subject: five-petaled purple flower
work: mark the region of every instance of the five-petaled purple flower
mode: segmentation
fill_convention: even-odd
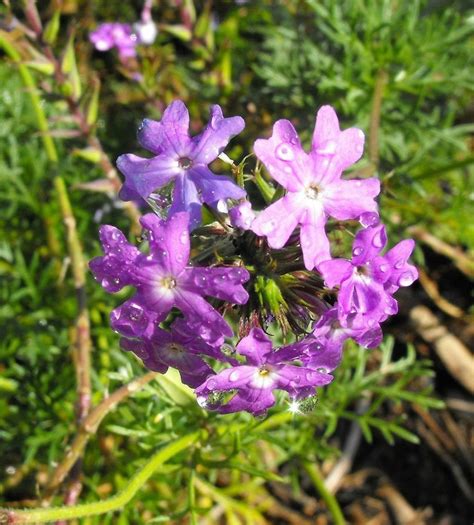
[[[397,301],[391,296],[399,287],[411,285],[418,278],[418,273],[415,267],[406,263],[414,247],[414,240],[405,240],[400,242],[383,256],[379,254],[385,246],[387,240],[385,226],[380,223],[376,226],[366,228],[358,232],[354,240],[351,261],[344,259],[335,259],[324,261],[318,266],[329,288],[339,286],[338,301],[338,318],[342,325],[357,328],[377,329],[378,324],[397,312],[398,308]]]
[[[137,36],[133,32],[131,26],[127,24],[115,22],[101,23],[89,36],[90,40],[98,51],[107,51],[115,47],[117,48],[121,60],[137,56],[136,55]]]
[[[209,377],[196,391],[198,397],[205,401],[210,394],[236,390],[235,395],[225,404],[208,403],[209,409],[215,409],[222,413],[228,413],[240,411],[247,411],[255,415],[264,414],[275,402],[273,390],[278,389],[285,390],[294,398],[306,397],[314,392],[315,387],[326,385],[332,381],[333,377],[327,373],[302,366],[296,366],[293,362],[301,357],[309,343],[301,342],[273,351],[271,341],[261,329],[253,328],[249,335],[241,340],[235,349],[246,358],[246,364],[226,369],[214,376]]]
[[[154,192],[174,181],[173,202],[169,212],[170,216],[178,212],[187,211],[190,215],[190,224],[191,230],[201,223],[201,205],[206,203],[214,207],[227,199],[240,199],[246,195],[245,191],[227,177],[213,174],[207,166],[215,160],[227,145],[230,139],[242,131],[245,125],[243,119],[239,116],[224,118],[220,106],[214,104],[211,108],[209,124],[202,133],[194,137],[189,137],[189,113],[183,102],[176,100],[165,111],[160,122],[144,119],[138,133],[138,138],[141,145],[156,155],[151,158],[142,158],[132,154],[121,155],[116,164],[125,177],[125,182],[119,196],[124,200],[146,199]]]
[[[177,307],[190,322],[197,321],[211,331],[227,336],[232,336],[233,332],[221,315],[206,301],[204,297],[211,296],[236,304],[246,304],[249,295],[242,285],[250,278],[246,269],[235,267],[222,267],[206,268],[188,266],[190,251],[190,242],[188,230],[189,215],[182,211],[170,217],[167,221],[163,221],[153,214],[144,215],[141,220],[142,225],[148,232],[150,254],[146,255],[127,243],[122,233],[112,226],[103,226],[100,231],[105,255],[92,260],[89,265],[96,277],[107,291],[114,292],[127,285],[134,286],[137,290],[134,296],[112,312],[111,321],[112,327],[126,337],[149,337],[153,334],[156,323],[164,320],[173,307]]]
[[[330,258],[329,241],[325,232],[325,226],[328,216],[341,220],[355,219],[365,212],[375,212],[378,206],[374,200],[380,190],[380,182],[375,178],[360,180],[341,180],[341,173],[360,158],[363,152],[364,134],[360,129],[351,128],[341,132],[335,111],[329,106],[323,106],[317,114],[311,152],[307,154],[303,150],[296,131],[289,120],[280,120],[275,123],[272,136],[269,140],[260,139],[255,142],[254,149],[257,156],[268,169],[272,177],[288,191],[285,196],[262,211],[252,224],[251,229],[259,235],[267,236],[269,245],[274,248],[283,248],[296,226],[300,224],[300,237],[305,266],[309,271],[321,262]]]

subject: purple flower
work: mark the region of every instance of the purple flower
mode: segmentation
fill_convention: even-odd
[[[285,390],[294,398],[300,398],[303,393],[305,397],[314,393],[314,387],[327,385],[333,379],[331,375],[290,363],[303,355],[308,343],[302,342],[273,351],[271,341],[261,329],[254,328],[247,337],[243,338],[236,348],[239,353],[246,357],[246,364],[226,369],[214,376],[208,378],[196,391],[198,398],[205,399],[210,395],[216,393],[237,390],[235,394],[226,404],[218,405],[209,402],[209,408],[216,409],[222,413],[229,413],[244,410],[255,415],[264,414],[275,402],[273,390],[278,389]]]
[[[407,260],[413,250],[414,244],[411,240],[402,241],[383,256],[379,254],[385,246],[387,240],[385,228],[383,224],[358,231],[353,244],[352,260],[338,259],[328,260],[320,263],[318,267],[329,287],[340,286],[338,297],[338,314],[339,320],[343,326],[351,326],[356,329],[365,328],[376,329],[378,324],[397,312],[398,306],[396,301],[391,294],[401,286],[409,286],[418,278],[418,272],[414,266],[407,264]]]
[[[236,206],[229,210],[229,214],[230,220],[232,225],[243,230],[249,230],[255,217],[255,214],[252,208],[251,204],[247,199]]]
[[[331,106],[323,106],[318,112],[313,136],[311,153],[307,154],[303,151],[299,138],[292,124],[287,120],[280,120],[275,123],[272,137],[267,140],[260,139],[255,142],[254,149],[257,156],[265,165],[274,179],[287,190],[286,195],[263,211],[252,224],[252,230],[259,235],[267,236],[269,245],[274,248],[280,248],[285,245],[294,229],[300,224],[300,238],[306,269],[311,270],[322,261],[330,258],[329,241],[325,232],[325,226],[328,216],[341,220],[354,219],[366,212],[377,212],[377,205],[374,199],[380,191],[380,182],[374,178],[362,180],[341,180],[341,173],[360,158],[363,152],[364,134],[360,129],[351,128],[341,132],[336,114]]]
[[[136,56],[137,37],[132,31],[131,25],[116,22],[100,24],[89,36],[90,40],[98,51],[107,51],[115,47],[117,48],[121,60]]]
[[[241,116],[224,118],[220,107],[216,104],[211,107],[210,122],[201,134],[194,137],[189,137],[189,113],[183,102],[176,100],[165,111],[161,121],[144,120],[138,132],[138,138],[141,145],[156,155],[151,158],[142,158],[132,154],[121,155],[116,164],[126,179],[119,196],[124,200],[132,200],[138,197],[145,199],[152,193],[174,181],[173,201],[170,211],[170,215],[186,210],[191,216],[190,227],[195,228],[201,221],[201,207],[203,202],[216,207],[220,201],[230,198],[239,199],[245,196],[246,192],[227,177],[215,175],[207,167],[225,148],[232,137],[241,132],[245,125]]]
[[[101,235],[105,256],[95,258],[90,263],[90,268],[106,290],[113,292],[120,290],[123,286],[130,285],[136,287],[136,294],[111,313],[111,321],[112,327],[126,337],[150,337],[154,330],[156,323],[164,320],[173,307],[177,307],[190,322],[198,322],[207,328],[210,333],[232,336],[232,330],[220,314],[205,300],[204,296],[212,296],[232,303],[245,304],[249,296],[241,284],[248,280],[249,274],[245,269],[234,267],[203,268],[187,266],[190,253],[190,242],[188,230],[189,214],[182,212],[174,215],[165,222],[153,214],[144,215],[141,220],[142,225],[148,232],[150,255],[142,253],[126,242],[120,231],[110,226],[101,227]]]
[[[147,368],[158,372],[165,373],[169,367],[175,367],[180,373],[182,381],[190,387],[195,388],[202,384],[209,376],[215,373],[202,357],[208,357],[223,361],[230,361],[227,357],[223,355],[219,348],[209,345],[187,326],[183,319],[179,319],[173,323],[169,332],[156,326],[150,339],[142,339],[136,340],[121,338],[121,346],[124,350],[131,351],[139,357]]]
[[[334,370],[339,364],[342,357],[342,351],[345,340],[352,338],[361,345],[367,348],[373,348],[378,346],[382,339],[382,332],[379,325],[369,329],[364,327],[360,328],[355,328],[351,326],[342,326],[339,320],[338,308],[337,305],[326,311],[320,318],[314,326],[313,331],[314,343],[309,345],[302,360],[304,364],[310,368],[317,369],[328,372]]]

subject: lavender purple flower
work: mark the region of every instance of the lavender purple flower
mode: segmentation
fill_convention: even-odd
[[[138,132],[138,138],[141,145],[153,153],[154,157],[147,159],[131,154],[121,155],[117,161],[117,166],[126,178],[120,194],[123,200],[146,199],[154,192],[174,181],[173,202],[168,215],[184,211],[190,213],[190,228],[194,228],[201,223],[201,207],[204,202],[214,207],[221,201],[228,199],[239,199],[245,196],[246,192],[227,177],[213,174],[208,167],[224,149],[232,137],[241,132],[245,124],[241,117],[224,118],[220,107],[216,104],[211,107],[210,122],[203,132],[194,137],[189,137],[189,113],[184,103],[178,100],[172,103],[165,111],[161,121],[144,120]]]
[[[276,402],[273,393],[275,389],[285,390],[294,398],[306,397],[315,391],[315,387],[323,386],[331,382],[333,377],[325,372],[314,370],[304,366],[296,366],[295,361],[302,356],[307,343],[301,343],[281,348],[273,352],[271,340],[262,330],[257,328],[251,330],[250,334],[242,339],[235,349],[246,358],[246,364],[232,367],[206,379],[204,383],[195,390],[202,403],[206,403],[205,399],[217,392],[237,391],[232,398],[223,404],[213,404],[212,400],[208,405],[210,409],[215,409],[222,413],[228,413],[240,411],[247,411],[255,415],[263,414]]]
[[[344,259],[332,259],[320,263],[319,268],[326,282],[329,287],[339,286],[338,301],[338,318],[342,325],[371,329],[376,328],[378,324],[397,312],[398,306],[392,295],[400,286],[409,286],[417,279],[418,273],[415,267],[406,262],[414,247],[414,242],[410,240],[403,241],[397,245],[384,256],[379,255],[381,251],[385,246],[387,240],[385,226],[380,224],[359,231],[354,240],[351,261]]]
[[[374,199],[380,191],[380,182],[374,178],[362,180],[341,180],[341,173],[360,158],[363,152],[364,134],[360,129],[351,128],[341,132],[336,114],[331,106],[323,106],[318,112],[313,136],[311,153],[307,154],[303,151],[299,138],[291,122],[281,119],[274,124],[272,137],[266,140],[260,139],[255,142],[254,149],[257,156],[265,165],[274,179],[288,191],[285,196],[262,211],[252,225],[252,230],[256,233],[267,237],[269,245],[273,248],[283,248],[294,229],[299,225],[302,251],[306,268],[310,271],[321,262],[330,258],[329,241],[325,232],[325,225],[329,215],[340,220],[355,219],[365,212],[377,212],[377,205]]]
[[[136,56],[137,36],[133,33],[131,25],[117,22],[107,22],[99,25],[89,36],[90,40],[98,51],[107,51],[113,48],[117,48],[118,53],[121,60],[125,60]]]
[[[125,241],[120,231],[110,226],[106,226],[101,229],[101,234],[105,256],[95,258],[90,262],[90,266],[96,277],[108,291],[117,291],[127,284],[136,287],[136,294],[111,313],[111,323],[115,330],[128,337],[151,336],[157,322],[164,320],[173,307],[178,308],[184,316],[192,321],[197,321],[222,335],[231,336],[232,330],[220,314],[203,297],[211,296],[237,304],[245,304],[248,299],[248,294],[242,285],[250,276],[244,268],[204,268],[187,266],[190,253],[190,243],[188,229],[189,215],[183,212],[174,215],[164,222],[151,213],[143,216],[141,220],[142,226],[147,230],[150,249],[150,255],[141,253]]]

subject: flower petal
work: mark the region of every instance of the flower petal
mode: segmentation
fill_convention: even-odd
[[[281,185],[289,191],[300,191],[311,179],[313,164],[311,159],[303,150],[297,133],[290,121],[282,119],[276,122],[273,127],[273,133],[270,139],[258,139],[254,145],[254,150],[257,156],[264,164],[273,178]]]
[[[247,363],[257,366],[263,365],[272,352],[272,343],[268,336],[259,328],[253,328],[248,335],[241,340],[236,347],[236,351],[247,358]]]
[[[189,215],[185,212],[180,212],[170,216],[166,221],[161,220],[155,215],[151,213],[144,215],[140,220],[143,227],[149,231],[149,235],[150,253],[156,262],[173,276],[178,277],[189,261],[190,247],[189,230],[188,232]]]
[[[321,272],[328,287],[333,288],[349,278],[350,278],[354,270],[354,268],[350,261],[343,259],[334,259],[321,262],[318,266],[318,270]]]
[[[301,245],[305,266],[310,271],[321,262],[330,258],[330,247],[329,240],[325,232],[325,226],[327,218],[319,202],[315,202],[312,206],[306,208],[306,212],[301,221],[300,238]]]
[[[208,164],[217,158],[217,157],[224,149],[232,138],[243,130],[245,126],[244,120],[239,116],[224,118],[222,111],[219,105],[212,105],[210,111],[210,119],[209,123],[202,133],[193,139],[195,146],[192,156],[195,163]]]
[[[193,181],[185,175],[180,174],[176,179],[173,194],[173,199],[171,207],[168,213],[168,217],[180,212],[185,212],[189,213],[189,229],[191,230],[200,225],[202,218],[201,211],[202,203],[196,187]]]
[[[243,268],[231,267],[214,267],[212,268],[190,267],[185,270],[182,283],[183,288],[193,291],[197,291],[202,295],[211,296],[236,304],[244,304],[248,301],[249,295],[242,285],[243,283],[247,282],[250,276],[247,270]]]
[[[246,196],[246,191],[229,178],[225,176],[213,174],[206,166],[195,166],[188,171],[189,177],[201,193],[202,197],[202,201],[211,205],[217,203],[219,200],[232,199],[238,200]]]
[[[135,199],[139,196],[145,199],[154,191],[166,185],[180,173],[180,169],[176,160],[168,156],[162,155],[148,159],[139,157],[132,154],[120,155],[117,161],[117,167],[125,177],[125,181],[120,191],[119,197],[126,201]]]
[[[301,205],[304,201],[299,193],[288,193],[288,194],[263,210],[253,222],[251,229],[258,235],[267,236],[268,242],[271,247],[278,249],[283,247],[286,243],[299,222],[305,210]]]
[[[368,212],[377,212],[378,206],[374,198],[380,193],[380,181],[375,178],[362,180],[339,180],[330,184],[325,185],[322,194],[325,211],[334,218],[341,220],[354,219],[358,218],[362,214]]]

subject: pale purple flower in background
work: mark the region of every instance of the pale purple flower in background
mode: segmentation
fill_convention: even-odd
[[[270,139],[260,139],[255,142],[254,149],[257,156],[267,168],[273,178],[288,191],[286,195],[262,211],[252,224],[252,230],[259,235],[266,236],[271,247],[280,249],[285,245],[294,229],[299,225],[301,245],[306,269],[311,270],[322,261],[330,258],[329,241],[325,232],[325,225],[329,215],[339,220],[357,219],[365,212],[377,212],[377,204],[374,199],[380,191],[379,179],[347,180],[340,179],[342,172],[358,160],[363,153],[364,135],[360,129],[351,128],[341,132],[336,114],[331,106],[323,106],[317,114],[310,154],[304,153],[297,133],[289,120],[280,120],[276,122]]]
[[[240,411],[246,411],[256,415],[264,414],[276,402],[272,391],[276,389],[286,390],[294,399],[313,395],[315,387],[326,385],[334,379],[331,375],[302,366],[291,364],[302,356],[307,345],[305,341],[273,351],[271,341],[261,329],[253,328],[247,337],[243,338],[236,347],[237,352],[246,357],[246,364],[223,370],[216,375],[208,378],[196,391],[199,400],[205,405],[222,413],[228,413]],[[225,404],[214,404],[206,400],[212,394],[229,391],[236,391],[235,395]]]
[[[249,201],[245,200],[229,210],[229,216],[232,226],[233,226],[242,230],[250,230],[252,223],[255,218],[255,214]]]
[[[113,48],[117,48],[120,59],[123,60],[136,56],[137,37],[133,32],[131,26],[127,24],[115,22],[101,23],[95,30],[90,33],[89,38],[90,40],[98,51],[107,51]]]
[[[319,264],[319,268],[328,286],[332,288],[336,286],[340,287],[338,294],[338,315],[341,325],[359,328],[375,329],[377,325],[398,311],[398,304],[391,294],[401,286],[409,286],[417,279],[418,273],[415,267],[406,262],[413,249],[414,243],[410,240],[402,241],[383,256],[379,254],[385,246],[387,240],[385,228],[383,224],[372,227],[366,228],[358,232],[354,240],[352,254],[352,260],[340,259],[327,260]]]
[[[224,149],[232,137],[241,132],[245,125],[241,116],[224,118],[220,107],[216,104],[211,107],[210,122],[200,135],[193,137],[189,136],[189,113],[183,102],[176,100],[165,110],[161,121],[144,120],[138,132],[138,140],[143,147],[156,155],[151,158],[142,158],[132,154],[121,155],[116,164],[125,177],[125,181],[119,196],[124,200],[132,200],[140,197],[146,199],[154,192],[159,190],[170,183],[174,182],[173,201],[168,215],[183,211],[190,213],[190,225],[191,229],[199,225],[201,221],[201,207],[204,202],[216,208],[220,201],[243,198],[247,193],[229,178],[213,174],[208,167]]]
[[[104,246],[105,256],[95,258],[90,262],[90,266],[96,277],[108,291],[119,291],[123,286],[130,285],[136,287],[136,294],[111,313],[111,323],[114,329],[127,337],[150,337],[156,323],[164,319],[173,307],[177,307],[190,322],[198,321],[212,333],[219,333],[225,336],[233,336],[231,328],[219,313],[204,299],[209,295],[236,304],[243,304],[247,302],[248,294],[241,284],[249,280],[249,274],[245,269],[234,267],[221,267],[205,268],[188,266],[190,251],[190,242],[188,230],[189,214],[182,212],[174,215],[166,221],[162,221],[155,214],[147,214],[141,218],[142,226],[148,231],[149,255],[139,252],[132,246],[124,241],[120,231],[110,226],[101,227],[101,238],[106,233]],[[120,242],[110,243],[109,238],[115,237],[120,238]]]

